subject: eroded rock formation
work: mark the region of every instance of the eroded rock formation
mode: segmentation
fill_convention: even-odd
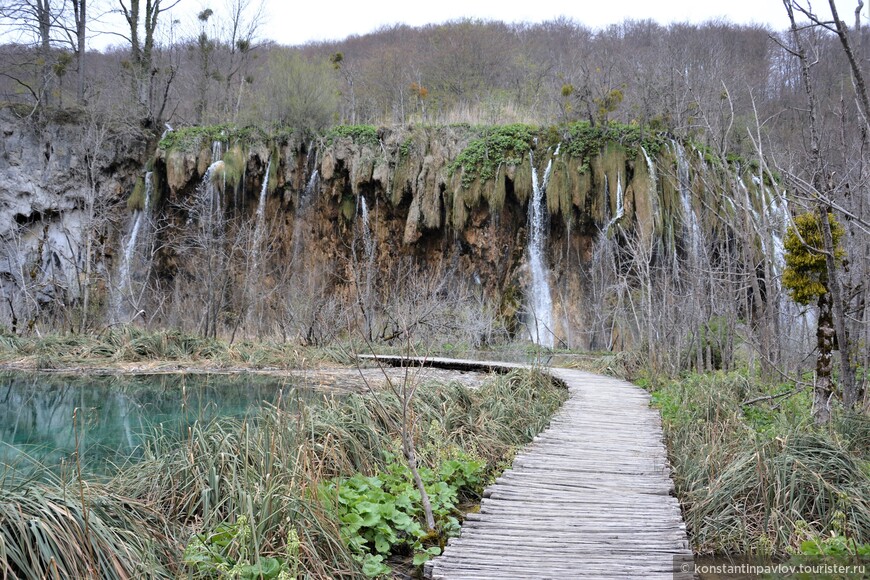
[[[495,325],[500,337],[528,336],[530,275],[527,249],[533,159],[539,172],[550,162],[553,170],[545,192],[548,228],[546,265],[551,279],[555,345],[614,348],[638,329],[619,329],[603,311],[613,306],[608,282],[593,274],[598,248],[607,243],[611,252],[635,252],[637,244],[648,248],[647,263],[686,262],[697,243],[711,260],[712,246],[692,236],[727,236],[735,198],[763,213],[769,193],[751,173],[719,164],[660,135],[642,135],[633,129],[611,134],[524,130],[510,134],[514,141],[501,141],[503,133],[460,126],[431,128],[344,128],[317,139],[302,139],[293,134],[273,137],[227,129],[169,136],[149,161],[144,138],[108,140],[101,153],[95,186],[108,220],[94,232],[103,242],[95,256],[105,293],[111,293],[118,249],[130,235],[130,209],[147,209],[154,225],[147,266],[136,271],[140,288],[132,317],[146,324],[179,326],[214,333],[272,334],[318,342],[362,317],[367,332],[375,338],[396,339],[409,329],[450,323],[414,319],[407,311],[430,308],[442,318],[464,319],[474,312],[487,312],[487,321],[465,322],[475,330],[461,340],[488,342]],[[91,182],[74,126],[38,135],[4,116],[4,141],[0,166],[0,229],[5,237],[3,324],[11,325],[13,309],[38,320],[39,312],[16,302],[22,290],[46,293],[45,274],[59,246],[67,246],[60,263],[81,263],[82,216]],[[267,184],[264,243],[254,253],[262,262],[255,277],[245,259],[252,254],[253,225],[264,180]],[[364,198],[375,250],[364,249],[360,226],[360,201]],[[81,265],[64,270],[67,293],[52,298],[75,303],[74,280],[80,278]],[[213,171],[210,198],[204,202],[203,180],[216,155],[213,141],[219,141],[220,171]],[[151,207],[142,208],[141,180],[146,167],[153,172]],[[202,203],[216,204],[222,219],[213,227],[204,225]],[[38,280],[16,272],[38,264]],[[710,206],[722,209],[714,215],[701,210]],[[628,264],[623,275],[635,276]],[[125,191],[135,194],[124,204]],[[437,309],[429,302],[447,302]]]

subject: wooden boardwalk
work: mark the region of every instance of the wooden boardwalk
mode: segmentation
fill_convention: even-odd
[[[549,426],[515,457],[512,467],[485,490],[480,512],[467,514],[460,537],[451,539],[442,555],[427,563],[425,573],[428,579],[593,578],[692,578],[692,574],[681,571],[693,560],[678,502],[671,494],[673,490],[658,412],[649,407],[649,394],[635,386],[620,380],[569,369],[546,368],[549,373],[568,387],[570,397],[553,418]],[[424,360],[427,365],[466,370],[508,370],[525,365],[433,358]],[[402,364],[401,357],[377,357],[388,364]]]

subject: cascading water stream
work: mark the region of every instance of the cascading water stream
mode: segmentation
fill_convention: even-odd
[[[296,264],[302,247],[302,228],[304,221],[304,214],[317,187],[319,182],[319,173],[317,169],[314,169],[310,176],[306,185],[299,197],[295,213],[292,238],[293,249],[292,250],[293,263]]]
[[[215,238],[220,236],[223,232],[222,223],[223,219],[221,193],[225,188],[226,177],[223,171],[224,163],[221,159],[222,147],[220,141],[214,141],[212,147],[212,163],[207,169],[198,190],[198,203],[199,223],[207,237]],[[220,172],[220,177],[222,182],[220,188],[216,183],[215,173]]]
[[[361,194],[358,198],[358,214],[361,221],[361,228],[364,256],[363,260],[356,260],[361,268],[361,272],[357,276],[357,284],[362,286],[361,290],[360,303],[363,312],[366,336],[371,337],[374,319],[373,288],[375,272],[375,244],[370,225],[370,216],[365,198]]]
[[[162,140],[170,133],[174,131],[173,127],[168,123],[164,123],[165,129],[161,135],[160,140]]]
[[[116,323],[120,322],[124,316],[125,306],[125,297],[131,295],[131,271],[139,239],[144,225],[148,222],[153,188],[153,172],[147,171],[144,177],[144,201],[142,207],[134,210],[130,236],[124,248],[124,253],[119,269],[117,290],[112,298],[113,305],[112,309]]]
[[[621,181],[621,176],[617,175],[616,205],[616,213],[608,223],[605,229],[605,233],[609,233],[611,228],[624,216],[624,194]]]
[[[529,327],[532,341],[537,344],[549,348],[554,347],[553,320],[553,309],[548,270],[545,256],[547,232],[545,195],[552,168],[553,157],[551,157],[544,172],[543,179],[539,181],[533,155],[530,151],[529,156],[531,165],[533,194],[529,215],[529,225],[530,233],[528,245],[529,261],[531,274],[530,309]],[[553,156],[559,156],[559,146]]]
[[[374,256],[374,242],[370,227],[369,214],[366,201],[364,197],[360,195],[359,200],[359,210],[362,221],[363,240],[366,259],[368,261],[372,260]]]
[[[779,197],[776,191],[771,192],[764,187],[764,198],[769,197],[770,201],[764,208],[765,225],[770,231],[770,246],[773,256],[771,267],[779,298],[778,310],[780,314],[780,323],[784,328],[791,321],[797,320],[802,328],[804,336],[811,336],[816,326],[816,315],[814,310],[801,307],[788,297],[782,286],[781,278],[786,266],[784,240],[786,231],[790,222],[788,204],[787,199]],[[767,255],[767,244],[762,235],[762,252]],[[763,187],[761,180],[755,178],[754,182],[759,188]]]
[[[651,215],[654,220],[661,220],[659,201],[659,197],[657,192],[658,186],[658,177],[655,163],[644,147],[640,147],[646,161],[648,175],[650,180],[649,196],[651,211]]]
[[[688,240],[688,252],[690,262],[698,258],[700,253],[700,227],[692,205],[692,196],[689,165],[682,145],[674,141],[673,145],[677,159],[677,174],[683,219],[684,235]]]
[[[314,191],[318,183],[319,177],[319,173],[316,168],[311,175],[309,179],[303,192],[303,198],[306,202],[308,200]]]
[[[271,170],[271,155],[267,163],[265,176],[264,176],[257,208],[256,213],[252,250],[251,254],[252,274],[257,277],[260,270],[260,262],[261,249],[265,232],[265,208],[267,199],[269,178]]]

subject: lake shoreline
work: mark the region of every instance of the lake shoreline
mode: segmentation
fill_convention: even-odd
[[[236,376],[256,376],[304,380],[309,388],[320,388],[345,392],[351,391],[363,393],[388,386],[388,381],[402,380],[406,377],[403,369],[388,367],[382,369],[370,362],[361,362],[359,366],[348,366],[328,361],[319,361],[319,366],[304,368],[289,368],[234,365],[216,365],[211,361],[167,361],[127,362],[119,361],[109,364],[81,364],[58,365],[52,368],[39,368],[33,360],[0,363],[0,373],[44,373],[48,375],[97,376],[207,375]],[[409,375],[416,380],[429,381],[457,381],[470,388],[478,388],[486,378],[486,373],[425,368],[421,369],[411,369]]]

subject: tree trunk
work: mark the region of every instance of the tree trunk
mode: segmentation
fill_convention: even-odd
[[[834,334],[831,293],[827,292],[819,296],[818,302],[817,351],[816,380],[814,390],[814,399],[812,412],[815,423],[819,425],[829,423],[831,416],[831,402],[833,397],[832,376],[832,354]]]
[[[44,109],[51,105],[53,98],[52,92],[53,88],[53,71],[51,63],[51,28],[52,20],[50,0],[37,0],[36,5],[37,26],[38,26],[40,41],[40,47],[39,52],[42,60],[41,73],[42,77],[41,81],[42,89],[41,101]]]
[[[79,104],[84,104],[86,64],[86,0],[75,0],[73,1],[77,43],[76,53],[77,63],[77,97]]]
[[[844,406],[849,409],[853,408],[857,402],[858,397],[855,382],[854,370],[851,361],[851,346],[845,323],[845,308],[834,253],[835,252],[828,214],[828,209],[819,204],[818,211],[826,259],[827,277],[825,284],[828,289],[833,308],[834,322],[833,326],[837,340],[841,368],[840,373],[841,392]]]
[[[858,101],[861,111],[862,119],[866,128],[870,131],[870,102],[860,63],[853,50],[850,43],[845,23],[840,20],[834,0],[829,0],[829,4],[836,28],[837,35],[848,61],[852,75],[853,84],[858,97]],[[863,3],[859,3],[859,7],[856,11],[856,29],[860,39],[860,9]]]
[[[403,450],[405,457],[417,488],[421,495],[421,502],[423,506],[424,514],[428,531],[434,530],[435,526],[434,518],[430,500],[426,491],[417,467],[416,453],[412,435],[407,424],[407,419],[405,419],[402,427]],[[410,404],[406,400],[405,405]]]

